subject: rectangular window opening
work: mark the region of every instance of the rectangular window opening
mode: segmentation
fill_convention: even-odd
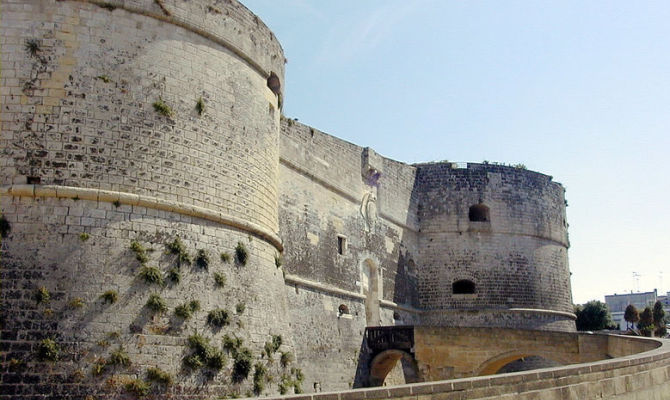
[[[338,254],[340,255],[344,255],[346,250],[346,237],[340,235],[339,234],[337,238]]]

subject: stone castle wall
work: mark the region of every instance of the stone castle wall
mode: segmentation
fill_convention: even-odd
[[[279,121],[278,97],[267,85],[271,71],[282,80],[284,59],[278,42],[258,18],[237,2],[129,1],[96,2],[3,0],[0,26],[2,41],[2,170],[2,213],[12,230],[2,241],[2,357],[3,367],[2,396],[112,396],[125,394],[125,384],[136,378],[145,379],[149,367],[158,367],[174,376],[175,385],[169,393],[251,394],[252,382],[231,383],[232,353],[221,368],[185,369],[183,359],[190,354],[187,338],[195,333],[203,334],[217,350],[224,335],[239,337],[252,352],[252,363],[263,363],[276,376],[283,372],[278,362],[271,364],[263,354],[266,341],[284,333],[281,351],[292,352],[282,274],[275,265],[275,256],[279,254],[277,192]],[[177,237],[192,260],[190,265],[165,252]],[[38,354],[45,340],[54,340],[60,353],[57,360],[45,360]],[[201,307],[187,320],[175,316],[175,308],[196,299]],[[209,311],[226,310],[229,322],[221,329],[207,322]],[[157,268],[164,285],[148,283],[141,277],[142,266]],[[151,295],[160,295],[168,310],[155,314],[146,304]],[[246,266],[234,258],[238,242],[248,250]],[[111,365],[114,352],[127,353],[130,365]],[[130,247],[133,240],[146,250],[146,260],[140,262]],[[100,297],[111,290],[118,298],[113,304]],[[199,251],[209,256],[206,265],[195,260]],[[227,278],[222,288],[215,280],[217,273]],[[169,271],[178,271],[180,279],[174,282]],[[219,254],[226,253],[233,259],[225,262]],[[164,102],[164,114],[154,108]],[[94,371],[101,361],[105,371]]]
[[[548,176],[519,168],[482,164],[469,164],[464,169],[450,163],[418,164],[420,239],[420,303],[427,312],[424,318],[425,323],[464,326],[492,326],[522,327],[558,330],[574,330],[570,281],[567,259],[567,226],[565,216],[564,189]],[[454,293],[452,283],[462,280],[474,283],[473,293]],[[472,220],[470,213],[473,206],[486,212],[481,221]],[[453,310],[468,310],[465,314]]]
[[[414,260],[417,252],[415,231],[384,217],[384,212],[403,219],[410,207],[409,196],[384,197],[389,187],[412,187],[413,173],[381,174],[379,186],[368,185],[362,174],[365,149],[291,120],[283,120],[280,159],[280,233],[285,249],[283,257],[286,274],[286,294],[291,312],[291,325],[298,358],[302,363],[308,389],[325,390],[361,386],[359,361],[363,350],[363,334],[367,325],[418,324],[417,274]],[[366,216],[366,200],[372,192],[377,194],[377,217]],[[345,242],[342,254],[338,254],[338,237]],[[346,307],[346,312],[341,312],[340,306]],[[387,167],[379,163],[376,168]]]
[[[543,174],[484,164],[456,170],[450,163],[409,165],[382,157],[370,149],[357,146],[280,116],[281,86],[285,60],[279,43],[262,21],[234,0],[114,0],[110,1],[2,0],[0,20],[1,66],[0,206],[11,230],[2,240],[2,363],[2,392],[10,397],[41,395],[123,395],[125,382],[145,377],[149,367],[159,367],[175,376],[175,386],[163,392],[177,398],[194,392],[227,395],[250,394],[252,378],[232,383],[233,351],[221,370],[184,368],[184,357],[190,354],[188,336],[200,332],[219,350],[224,335],[239,337],[273,379],[264,392],[274,393],[294,384],[307,392],[361,386],[365,377],[363,334],[366,326],[410,324],[531,327],[537,329],[572,330],[563,189]],[[206,267],[181,262],[167,247],[179,237],[192,260],[200,251],[210,256]],[[131,366],[108,366],[102,374],[91,373],[96,364],[121,349],[129,355]],[[58,361],[41,361],[37,355],[44,339],[53,339],[61,349]],[[219,330],[207,324],[207,312],[220,308],[228,310],[230,323]],[[470,222],[467,208],[477,202],[489,207],[490,222]],[[202,307],[187,321],[174,316],[176,306],[197,299]],[[475,293],[453,296],[450,285],[459,278],[476,283]],[[143,267],[157,267],[166,284],[148,284],[140,275]],[[152,314],[145,305],[152,294],[161,295],[169,311]],[[269,359],[264,347],[273,335],[282,335],[283,345]],[[245,266],[234,255],[238,243],[247,248],[249,261]],[[111,290],[119,295],[116,303],[105,302],[100,295]],[[146,260],[138,261],[133,241],[146,250]],[[288,366],[278,361],[280,352],[294,355]],[[221,289],[214,275],[223,273],[227,281]],[[180,272],[180,282],[167,280],[174,269]],[[41,290],[49,292],[50,301],[38,301]]]

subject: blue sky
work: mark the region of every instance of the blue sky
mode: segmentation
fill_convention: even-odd
[[[287,57],[284,114],[361,146],[370,146],[385,156],[408,163],[449,159],[453,161],[523,163],[530,169],[549,174],[566,187],[571,244],[569,252],[574,302],[579,303],[633,290],[670,290],[670,271],[663,276],[662,272],[670,263],[670,214],[666,203],[670,189],[665,169],[670,137],[670,2],[588,1],[523,1],[370,0],[366,1],[241,0],[271,28],[281,42]],[[639,280],[633,279],[633,271],[640,274]]]

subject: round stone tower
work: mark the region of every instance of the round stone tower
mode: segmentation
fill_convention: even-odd
[[[488,164],[469,164],[465,167],[450,163],[418,164],[417,184],[421,189],[419,193],[420,243],[422,268],[419,281],[419,294],[421,305],[426,311],[422,320],[425,325],[500,327],[571,331],[575,330],[567,255],[568,244],[565,211],[564,188],[550,177],[522,168]]]
[[[282,275],[274,263],[282,247],[278,235],[277,183],[280,104],[285,59],[279,42],[258,18],[235,0],[87,0],[3,0],[0,28],[2,43],[2,129],[0,138],[2,229],[2,353],[12,368],[3,368],[1,393],[19,396],[92,394],[108,391],[132,390],[133,378],[144,379],[147,369],[154,366],[173,376],[179,391],[224,394],[248,389],[245,382],[228,387],[231,365],[203,359],[201,368],[184,361],[198,351],[186,339],[197,332],[219,349],[223,335],[238,336],[256,357],[269,339],[287,327]]]

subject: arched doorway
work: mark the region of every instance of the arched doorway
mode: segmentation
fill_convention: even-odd
[[[385,384],[394,385],[421,382],[418,369],[415,359],[409,353],[399,350],[387,350],[380,353],[374,357],[371,363],[370,376],[370,386],[381,386]]]
[[[366,323],[367,326],[377,326],[381,325],[380,314],[379,295],[380,291],[379,278],[379,273],[377,265],[370,259],[366,259],[363,264],[362,273],[362,288],[365,299]]]

